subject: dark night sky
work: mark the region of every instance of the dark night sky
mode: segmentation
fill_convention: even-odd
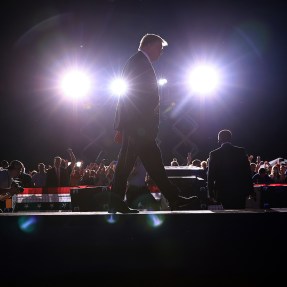
[[[1,159],[21,159],[28,168],[35,168],[38,162],[52,163],[54,155],[67,157],[66,148],[72,147],[77,157],[88,163],[95,160],[102,150],[101,156],[111,160],[116,157],[119,147],[113,143],[113,121],[116,99],[109,94],[106,87],[109,79],[120,71],[127,58],[136,51],[141,37],[146,33],[158,33],[170,43],[155,66],[158,75],[168,78],[168,85],[162,89],[162,115],[160,133],[160,140],[165,164],[169,164],[174,155],[183,162],[187,152],[192,150],[195,158],[206,159],[210,150],[217,148],[217,132],[224,127],[233,130],[234,143],[245,147],[248,153],[260,155],[262,159],[271,160],[278,157],[286,157],[285,123],[286,119],[287,61],[286,56],[287,41],[286,26],[287,19],[284,4],[274,1],[130,1],[62,1],[31,1],[9,1],[1,11],[0,75]],[[183,84],[184,73],[191,64],[201,59],[216,63],[225,73],[224,85],[214,97],[202,100],[188,93]],[[57,78],[62,68],[73,63],[86,68],[93,75],[95,82],[90,97],[75,108],[72,103],[62,98],[56,88]]]

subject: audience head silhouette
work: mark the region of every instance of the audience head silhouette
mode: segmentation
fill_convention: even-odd
[[[17,169],[18,170],[22,170],[24,167],[23,163],[17,160],[12,160],[9,165],[8,169],[11,170]]]
[[[18,160],[12,160],[9,165],[8,169],[10,172],[11,177],[18,177],[23,170],[24,170],[24,166],[22,162]]]
[[[60,168],[62,160],[63,159],[59,156],[55,156],[57,157],[54,157],[54,167]]]
[[[6,160],[2,160],[0,166],[1,167],[4,169],[7,169],[9,165],[8,161]]]

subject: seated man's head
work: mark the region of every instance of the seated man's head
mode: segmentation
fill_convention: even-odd
[[[224,129],[225,130],[221,130],[218,134],[218,143],[221,144],[227,142],[231,142],[232,138],[232,134],[230,130]]]

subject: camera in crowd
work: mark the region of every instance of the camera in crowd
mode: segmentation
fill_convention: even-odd
[[[17,188],[19,193],[24,191],[24,188],[21,186],[19,181],[15,180],[13,180],[11,184],[11,187],[16,187]]]

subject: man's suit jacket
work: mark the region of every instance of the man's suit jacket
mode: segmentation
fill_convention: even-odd
[[[69,186],[69,175],[66,169],[62,167],[60,167],[60,183],[58,183],[58,180],[55,168],[54,167],[48,170],[47,169],[46,183],[46,187],[54,187],[63,186],[61,187]]]
[[[207,179],[208,185],[209,196],[214,198],[218,201],[222,203],[224,208],[244,208],[246,196],[251,195],[254,191],[253,187],[250,164],[244,148],[235,146],[230,143],[225,143],[219,148],[210,152],[208,167],[208,175]]]
[[[123,70],[123,77],[128,83],[128,90],[126,94],[120,97],[117,106],[114,124],[115,130],[128,132],[130,134],[136,134],[143,137],[147,136],[152,138],[156,138],[158,132],[159,122],[159,95],[156,75],[151,63],[147,57],[140,50],[128,60]]]

